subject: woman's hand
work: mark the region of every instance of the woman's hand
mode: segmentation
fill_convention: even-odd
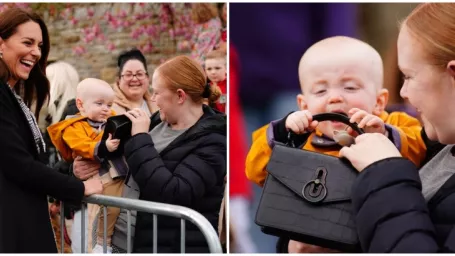
[[[331,253],[340,252],[335,250],[318,246],[304,243],[292,240],[290,240],[288,246],[288,252],[291,253]]]
[[[139,133],[148,133],[150,125],[151,120],[147,113],[144,110],[137,108],[134,109],[129,111],[124,114],[132,121],[132,125],[131,134],[133,136]]]
[[[96,174],[97,174],[100,168],[100,164],[96,161],[90,160],[86,160],[79,156],[77,157],[76,157],[73,163],[73,172],[75,177],[81,180],[86,180]]]
[[[344,147],[339,151],[339,156],[347,158],[356,169],[360,172],[364,170],[368,166],[371,164],[384,159],[394,157],[401,157],[400,153],[396,147],[385,135],[377,133],[368,133],[357,136],[354,144],[349,147]]]
[[[93,194],[101,194],[103,190],[103,186],[101,181],[99,178],[95,178],[83,182],[85,187],[84,194],[85,196],[89,196]]]

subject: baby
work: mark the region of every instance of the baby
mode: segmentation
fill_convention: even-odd
[[[418,120],[402,112],[388,113],[384,112],[388,99],[388,91],[383,88],[383,66],[381,57],[371,46],[359,40],[351,38],[338,36],[325,39],[316,43],[305,52],[300,61],[298,69],[299,78],[302,94],[297,95],[297,103],[300,110],[292,113],[261,128],[253,133],[253,142],[246,160],[246,174],[249,179],[262,187],[267,174],[266,166],[270,159],[273,147],[275,141],[287,143],[289,130],[299,134],[309,134],[306,141],[294,141],[296,146],[300,145],[302,149],[338,156],[341,147],[353,141],[343,136],[343,143],[338,143],[340,138],[334,135],[345,130],[350,131],[344,123],[330,121],[318,123],[312,119],[313,115],[327,112],[340,113],[349,117],[351,122],[356,123],[367,132],[384,134],[392,141],[401,152],[403,156],[411,160],[417,165],[424,159],[426,148],[420,134],[422,128]],[[289,250],[293,245],[298,242],[291,241]]]
[[[102,140],[103,135],[103,131],[107,118],[116,114],[111,108],[115,97],[115,93],[110,85],[104,81],[93,78],[87,78],[79,83],[77,87],[76,104],[80,113],[48,127],[50,138],[64,160],[69,162],[73,161],[75,157],[79,156],[86,159],[97,160],[102,164],[98,174],[91,178],[100,178],[103,184],[103,194],[111,196],[122,196],[123,182],[128,170],[127,165],[123,158],[114,157],[111,153],[117,149],[121,141],[117,139],[113,139],[111,133],[106,140]],[[104,215],[99,210],[99,206],[89,204],[88,208],[89,214],[89,241],[91,241],[91,226],[99,212],[97,242],[93,252],[102,253],[102,247],[104,230],[103,221]],[[119,214],[119,208],[107,207],[107,237],[108,251],[112,251],[111,244],[111,239],[114,229],[114,225]]]

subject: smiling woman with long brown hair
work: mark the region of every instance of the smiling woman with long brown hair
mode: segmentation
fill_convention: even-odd
[[[0,253],[56,253],[57,249],[48,211],[47,195],[64,200],[81,201],[84,195],[88,195],[100,192],[102,188],[101,182],[96,180],[82,182],[74,178],[57,172],[39,161],[41,155],[45,150],[45,145],[36,120],[41,108],[49,94],[49,82],[44,73],[50,46],[47,28],[42,19],[37,15],[18,8],[11,8],[1,13],[0,26],[0,164]],[[35,113],[31,112],[29,108],[34,98],[36,105]]]

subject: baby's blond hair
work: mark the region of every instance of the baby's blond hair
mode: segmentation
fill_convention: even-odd
[[[96,91],[100,89],[107,89],[107,91],[113,91],[112,92],[112,96],[115,95],[115,94],[112,88],[108,83],[103,80],[95,78],[87,78],[83,80],[77,85],[76,96],[76,97],[82,101],[86,100],[87,98],[91,96],[91,93]],[[111,94],[110,92],[108,93]]]
[[[300,60],[298,69],[299,81],[303,92],[304,87],[303,78],[306,73],[305,68],[315,62],[323,54],[332,54],[336,58],[356,58],[356,60],[364,62],[366,67],[370,67],[371,75],[377,90],[380,90],[383,86],[383,63],[380,54],[370,45],[360,40],[344,36],[336,36],[324,39],[312,45],[304,54]]]

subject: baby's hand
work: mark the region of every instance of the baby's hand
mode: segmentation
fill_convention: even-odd
[[[288,116],[285,122],[285,126],[287,129],[292,131],[297,134],[302,134],[313,130],[317,127],[318,123],[318,121],[313,121],[312,119],[313,117],[311,113],[307,110],[300,110],[302,111],[297,111],[293,113]]]
[[[111,152],[115,151],[118,147],[120,143],[120,140],[118,139],[112,139],[112,134],[109,134],[109,136],[107,140],[106,141],[106,146],[109,152]]]
[[[357,123],[359,128],[363,128],[366,133],[380,133],[386,135],[386,131],[384,121],[379,117],[375,115],[367,113],[366,111],[358,109],[359,108],[352,108],[349,112],[348,114],[350,118],[350,122],[353,123]]]

